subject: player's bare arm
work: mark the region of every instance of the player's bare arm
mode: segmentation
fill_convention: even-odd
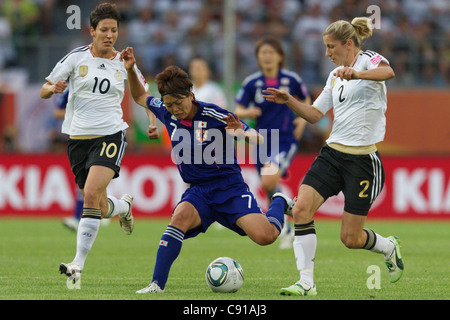
[[[268,88],[262,91],[263,93],[263,97],[269,101],[274,102],[280,104],[285,104],[297,114],[304,119],[312,124],[318,122],[324,115],[318,110],[310,105],[304,103],[300,101],[291,95],[287,92],[274,88]]]
[[[235,113],[238,117],[242,118],[246,118],[255,119],[263,114],[261,108],[257,107],[253,107],[247,108],[239,104],[238,104],[236,108]]]
[[[128,47],[122,51],[120,55],[120,60],[124,62],[124,65],[127,71],[128,83],[129,88],[132,96],[135,102],[145,108],[150,123],[149,128],[147,131],[147,135],[149,139],[159,139],[159,133],[157,129],[157,124],[155,115],[147,108],[146,103],[147,97],[151,95],[147,92],[140,82],[137,74],[134,67],[136,62],[135,58],[133,54],[133,48]]]
[[[47,81],[42,87],[40,93],[40,97],[44,99],[48,99],[49,98],[54,94],[56,93],[61,94],[64,92],[68,85],[67,85],[66,81],[58,81],[54,84],[50,83],[47,79]]]
[[[357,71],[350,67],[344,67],[339,69],[333,74],[337,77],[341,78],[341,80],[346,80],[359,79],[377,81],[384,81],[393,78],[395,74],[392,68],[386,62],[382,61],[377,68],[369,70],[357,72]]]
[[[147,135],[149,139],[158,139],[160,135],[158,130],[157,125],[156,117],[150,110],[146,108],[145,110],[149,119],[150,123],[149,127],[147,131]]]
[[[137,74],[134,67],[136,62],[133,52],[133,47],[128,47],[122,51],[120,55],[120,60],[124,62],[124,65],[127,71],[128,83],[131,94],[135,102],[145,108],[146,108],[146,101],[148,96],[151,96],[145,89],[140,82]]]
[[[230,113],[222,119],[228,123],[226,128],[227,133],[240,139],[245,139],[246,142],[252,144],[260,144],[264,143],[264,138],[256,130],[252,129],[245,131],[243,130],[243,126],[239,119],[239,117]]]

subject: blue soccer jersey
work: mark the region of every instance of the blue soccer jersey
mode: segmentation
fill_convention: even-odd
[[[234,144],[234,138],[226,133],[225,127],[228,126],[223,118],[230,112],[215,105],[197,101],[193,102],[198,104],[198,110],[192,120],[180,120],[170,113],[166,108],[162,100],[152,96],[147,97],[147,106],[166,127],[171,138],[173,157],[182,178],[185,183],[196,184],[209,182],[217,178],[222,178],[234,174],[240,174],[241,170],[237,160]],[[244,130],[248,130],[249,126],[241,121],[243,125]]]
[[[69,90],[66,90],[62,95],[58,95],[56,101],[56,106],[58,109],[65,110],[68,102]]]
[[[266,78],[261,71],[253,73],[244,80],[235,100],[239,104],[247,108],[252,106],[259,107],[262,112],[261,116],[256,119],[256,129],[279,129],[280,140],[287,142],[295,141],[293,133],[295,128],[293,122],[295,116],[293,111],[285,104],[281,105],[264,99],[262,91],[269,87],[277,88],[289,92],[292,96],[297,97],[302,100],[306,99],[308,93],[306,87],[303,83],[299,75],[294,72],[284,69],[280,69],[277,78]]]

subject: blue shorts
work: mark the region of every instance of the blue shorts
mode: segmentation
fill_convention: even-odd
[[[256,165],[259,174],[261,175],[261,170],[266,163],[270,162],[278,166],[281,171],[283,177],[286,176],[286,172],[289,167],[298,148],[298,142],[290,140],[291,141],[284,142],[280,139],[279,143],[278,148],[274,147],[272,151],[270,140],[266,148],[267,148],[267,151],[263,150],[259,147],[256,148],[256,153],[255,155],[257,160]]]
[[[199,184],[192,185],[183,193],[182,198],[178,204],[186,201],[190,203],[195,207],[199,214],[201,219],[201,226],[187,231],[185,235],[185,239],[194,237],[202,232],[204,233],[213,222],[217,222],[242,236],[246,235],[244,231],[234,223],[241,217],[253,213],[263,213],[254,196],[250,191],[241,174],[235,174],[226,177]]]

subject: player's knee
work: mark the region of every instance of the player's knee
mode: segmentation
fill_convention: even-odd
[[[184,231],[188,230],[193,223],[194,223],[195,219],[196,218],[194,213],[190,211],[184,210],[180,210],[175,213],[172,217],[169,224],[179,229]]]
[[[269,230],[265,231],[261,230],[261,231],[253,235],[252,240],[259,245],[264,246],[271,244],[277,239],[278,236],[279,235],[274,232],[271,232],[274,230],[267,231]]]
[[[292,209],[293,219],[294,217],[294,222],[297,224],[302,224],[309,223],[312,219],[313,214],[314,216],[314,212],[311,212],[311,208],[306,204],[301,202],[297,202]]]
[[[84,206],[89,208],[96,207],[99,205],[101,193],[96,189],[94,188],[85,188],[84,191]]]

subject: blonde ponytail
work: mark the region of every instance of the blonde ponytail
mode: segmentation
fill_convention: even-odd
[[[365,17],[357,17],[352,20],[351,25],[354,27],[357,34],[360,39],[364,39],[370,37],[372,34],[372,29],[370,26],[371,21],[369,18]]]
[[[360,48],[362,40],[371,36],[372,34],[372,29],[370,25],[371,20],[366,17],[357,17],[353,19],[351,23],[343,20],[339,20],[334,22],[327,27],[323,34],[324,36],[327,35],[333,36],[336,39],[345,42],[349,39],[353,41],[356,47]]]

